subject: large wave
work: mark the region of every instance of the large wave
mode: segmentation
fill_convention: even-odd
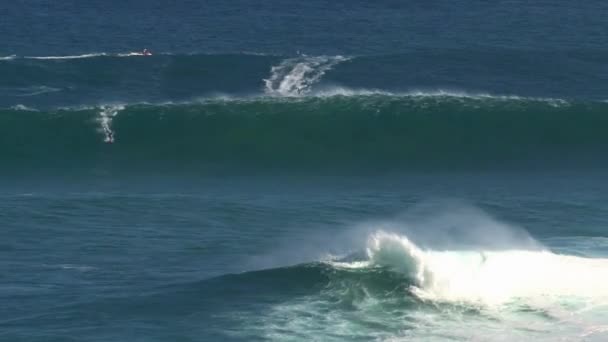
[[[369,167],[464,166],[515,161],[556,162],[571,162],[575,159],[588,160],[598,167],[604,161],[608,137],[605,132],[608,127],[607,103],[571,102],[504,97],[448,95],[444,94],[424,95],[357,94],[348,95],[300,97],[292,98],[259,97],[239,99],[221,98],[181,104],[104,105],[97,107],[70,108],[51,110],[36,110],[26,106],[0,110],[0,158],[8,164],[16,160],[127,161],[121,165],[132,165],[140,161],[188,161],[206,163],[235,163],[261,166],[326,167],[345,165]]]

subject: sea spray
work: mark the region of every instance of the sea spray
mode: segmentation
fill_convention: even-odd
[[[349,59],[342,56],[327,56],[307,57],[303,57],[293,58],[284,60],[279,65],[271,67],[271,74],[269,78],[264,80],[266,94],[274,96],[301,96],[307,94],[311,89],[314,84],[318,82],[325,73],[337,64]]]
[[[99,120],[100,126],[99,130],[104,134],[104,142],[109,143],[113,143],[115,140],[115,134],[112,128],[112,120],[118,115],[119,111],[124,110],[125,106],[123,105],[109,105],[100,107],[99,116]]]
[[[538,299],[548,299],[556,301],[566,297],[584,299],[608,303],[608,259],[594,259],[555,254],[547,250],[541,251],[518,250],[490,251],[481,250],[453,251],[422,250],[414,244],[405,236],[379,231],[370,236],[367,250],[371,266],[381,266],[411,276],[415,281],[411,291],[422,298],[455,302],[465,302],[492,305],[504,304],[525,298],[532,303]]]

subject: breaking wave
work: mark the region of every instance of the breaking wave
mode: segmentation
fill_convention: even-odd
[[[248,331],[255,331],[268,338],[289,339],[295,334],[338,341],[347,337],[365,340],[406,340],[426,338],[443,340],[447,337],[488,341],[517,340],[533,332],[537,340],[551,341],[557,338],[603,340],[608,330],[602,315],[608,303],[608,260],[558,254],[545,248],[521,249],[436,249],[422,248],[405,235],[386,231],[375,231],[368,236],[365,252],[332,261],[316,262],[222,276],[205,281],[195,287],[212,297],[228,298],[223,293],[240,285],[256,289],[256,296],[265,296],[268,292],[283,299],[256,310],[239,312],[239,317],[245,317]],[[233,299],[240,304],[247,295]]]
[[[206,291],[218,291],[242,284],[256,289],[256,294],[263,297],[266,290],[283,299],[261,310],[240,313],[252,325],[246,327],[268,338],[288,339],[295,334],[339,341],[347,337],[368,340],[456,339],[493,341],[518,340],[532,332],[537,340],[551,341],[556,338],[601,340],[606,337],[605,309],[608,305],[608,259],[561,254],[535,240],[523,229],[499,222],[475,208],[453,206],[446,211],[431,205],[427,213],[413,211],[404,222],[365,224],[376,229],[366,234],[363,250],[357,247],[340,257],[331,257],[315,262],[222,276],[203,282]],[[298,253],[297,242],[288,240],[289,253]],[[285,255],[276,250],[278,262],[285,262]],[[361,235],[351,231],[351,237]],[[325,240],[326,245],[334,244]]]
[[[403,274],[413,280],[412,292],[421,298],[454,302],[482,303],[488,305],[504,304],[516,300],[553,300],[559,300],[565,297],[600,300],[608,304],[608,289],[605,285],[608,281],[608,259],[592,259],[575,256],[555,254],[547,250],[519,250],[493,251],[476,250],[470,251],[446,251],[424,250],[415,245],[405,236],[380,231],[370,236],[367,251],[370,262],[358,267],[382,266]]]

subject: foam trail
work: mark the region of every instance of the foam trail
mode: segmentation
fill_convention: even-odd
[[[126,107],[123,105],[117,105],[115,106],[102,106],[99,113],[100,117],[98,120],[100,123],[100,131],[104,134],[105,138],[104,137],[104,142],[109,143],[113,143],[115,140],[115,135],[112,129],[112,122],[113,118],[117,115],[119,111],[123,110]]]
[[[465,302],[489,305],[507,304],[519,299],[529,299],[528,303],[538,300],[557,300],[561,298],[578,298],[604,302],[608,301],[608,259],[595,259],[556,254],[546,250],[539,251],[519,250],[495,251],[474,250],[464,251],[445,251],[423,250],[413,243],[405,236],[379,231],[369,237],[367,252],[370,265],[384,266],[405,274],[416,282],[411,291],[421,298],[452,302]]]
[[[27,59],[49,60],[73,59],[90,58],[94,57],[107,56],[107,54],[105,53],[92,53],[88,54],[78,55],[56,56],[31,56],[23,57]]]
[[[139,56],[144,56],[144,54],[140,52],[130,52],[126,53],[119,53],[114,56],[120,57],[124,57]]]
[[[140,56],[144,56],[144,54],[140,52],[136,52],[116,53],[114,54],[102,52],[100,53],[91,53],[79,55],[69,55],[47,56],[27,56],[19,57],[15,55],[0,57],[0,61],[12,60],[19,58],[27,59],[44,60],[61,60],[80,59],[100,57],[108,56],[113,57],[123,57]]]
[[[331,57],[325,56],[318,56],[316,57],[302,57],[287,59],[282,62],[278,65],[271,68],[271,74],[269,78],[264,80],[266,94],[274,96],[301,96],[310,92],[312,86],[320,80],[323,75],[337,64],[349,59],[342,56],[335,56]]]

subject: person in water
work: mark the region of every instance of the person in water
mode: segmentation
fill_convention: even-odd
[[[142,54],[142,55],[147,56],[149,56],[153,54],[147,49],[143,49]]]

